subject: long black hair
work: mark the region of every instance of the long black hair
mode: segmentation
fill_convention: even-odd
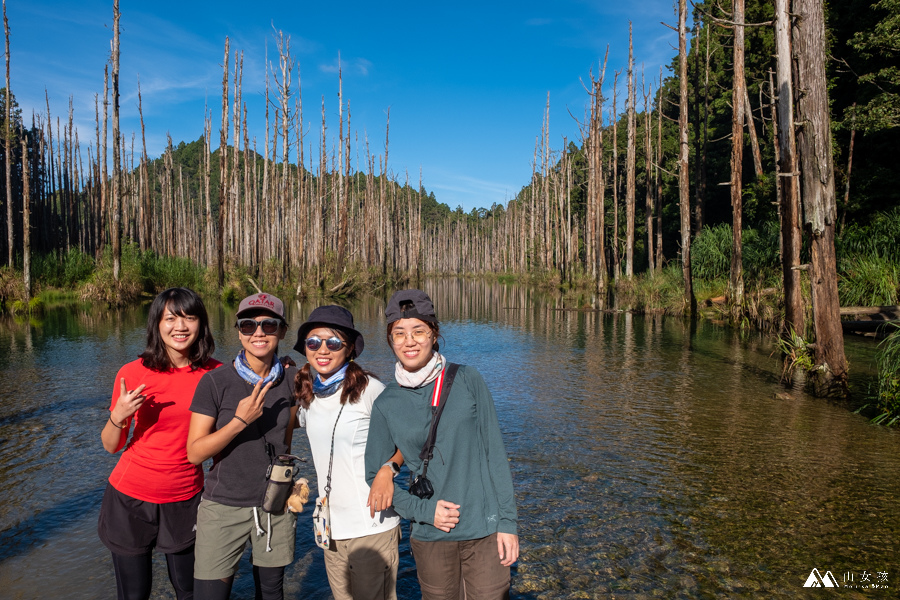
[[[187,288],[169,288],[158,295],[150,306],[147,323],[147,342],[146,349],[140,356],[143,365],[151,370],[163,372],[173,368],[169,358],[167,348],[160,335],[159,326],[167,308],[173,313],[179,316],[193,316],[199,320],[198,337],[190,349],[189,359],[192,371],[205,367],[214,352],[215,346],[209,323],[208,315],[202,300],[194,291]]]

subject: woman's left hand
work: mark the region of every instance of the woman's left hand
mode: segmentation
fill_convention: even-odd
[[[367,505],[370,509],[370,517],[374,519],[376,511],[383,511],[392,506],[393,493],[394,487],[393,476],[393,472],[390,468],[383,467],[377,473],[371,487],[367,502]]]
[[[508,567],[513,565],[517,560],[519,553],[519,543],[518,536],[513,534],[503,533],[498,532],[497,537],[499,557],[502,565]]]

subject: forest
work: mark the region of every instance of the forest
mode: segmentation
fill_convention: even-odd
[[[8,311],[28,311],[50,290],[76,290],[80,298],[117,304],[171,285],[189,285],[234,299],[255,285],[299,295],[343,296],[433,275],[489,276],[516,279],[572,291],[580,305],[602,310],[613,306],[691,316],[707,311],[739,327],[759,326],[783,334],[786,354],[823,375],[823,389],[845,388],[847,367],[841,340],[840,307],[897,307],[900,285],[900,176],[893,153],[900,144],[900,0],[793,0],[678,3],[677,23],[659,25],[679,31],[679,49],[666,72],[646,74],[629,47],[629,63],[610,66],[604,57],[582,78],[586,96],[581,114],[570,108],[581,135],[561,140],[551,132],[548,95],[544,124],[536,131],[531,178],[507,204],[471,210],[451,209],[422,186],[422,173],[394,172],[389,161],[390,112],[384,140],[370,140],[352,129],[349,101],[338,91],[338,123],[326,122],[326,102],[305,111],[289,35],[275,32],[276,55],[267,73],[265,139],[249,138],[242,84],[243,52],[224,40],[221,105],[203,115],[203,137],[170,143],[160,158],[147,155],[144,130],[126,133],[119,130],[119,6],[115,0],[112,49],[102,92],[96,95],[93,133],[75,129],[72,106],[66,116],[43,113],[24,115],[15,100],[15,83],[9,80],[9,28],[4,7],[6,79],[0,98],[3,124],[0,230],[0,299]],[[883,414],[900,412],[900,377],[884,378]],[[303,125],[318,120],[318,132]]]

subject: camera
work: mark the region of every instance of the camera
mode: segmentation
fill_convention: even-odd
[[[430,499],[434,494],[434,489],[429,479],[424,475],[416,475],[408,489],[409,493],[422,499]]]

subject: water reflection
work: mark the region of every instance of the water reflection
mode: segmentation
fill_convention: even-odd
[[[659,316],[638,316],[579,310],[593,299],[568,300],[526,287],[455,279],[425,281],[443,324],[444,349],[451,360],[473,365],[483,373],[494,394],[515,480],[521,524],[522,557],[514,571],[513,598],[667,597],[797,598],[812,567],[832,571],[839,581],[845,572],[886,572],[893,590],[900,581],[896,561],[900,520],[897,510],[900,439],[897,432],[873,427],[840,406],[794,391],[778,400],[780,367],[767,337]],[[0,403],[0,585],[9,598],[56,594],[62,588],[70,598],[109,597],[114,581],[107,556],[94,531],[103,484],[116,459],[103,452],[98,439],[116,369],[142,351],[146,306],[115,312],[82,309],[51,312],[37,322],[5,321],[0,329],[0,368],[5,384]],[[312,543],[307,514],[299,522],[297,559],[287,573],[288,598],[329,598],[320,552]],[[353,301],[349,305],[367,342],[361,364],[390,380],[393,360],[384,338],[384,297]],[[238,349],[232,308],[210,303],[219,358],[231,357]],[[413,599],[419,595],[407,539],[401,548],[400,596]],[[868,345],[847,344],[855,370],[864,371],[873,354]],[[316,304],[308,301],[286,303],[293,331]],[[253,596],[248,566],[242,565],[234,597]],[[163,563],[157,563],[155,598],[169,598]],[[842,597],[871,597],[861,591],[841,590]],[[293,450],[308,456],[302,434]],[[295,341],[291,332],[281,352],[288,352]]]

